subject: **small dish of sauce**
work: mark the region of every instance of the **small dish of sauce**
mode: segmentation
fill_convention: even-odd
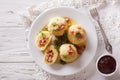
[[[105,75],[108,75],[114,73],[116,71],[117,65],[115,58],[110,55],[105,55],[103,56],[102,56],[98,59],[97,64],[97,68],[99,72]]]

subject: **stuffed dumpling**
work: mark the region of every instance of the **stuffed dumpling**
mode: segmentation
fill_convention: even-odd
[[[52,36],[51,36],[50,32],[46,31],[42,31],[39,33],[38,34],[36,37],[35,42],[37,46],[40,50],[45,50],[49,43],[50,43],[51,39]]]
[[[58,36],[59,36],[63,35],[65,31],[67,28],[67,24],[66,20],[62,17],[56,17],[52,18],[48,24],[48,31],[50,31],[53,35]]]
[[[84,29],[79,25],[73,25],[69,27],[68,32],[68,38],[70,42],[79,46],[82,46],[86,44],[86,38],[87,40],[86,35],[86,33]]]
[[[64,44],[60,46],[60,58],[64,61],[68,63],[71,62],[75,61],[77,59],[78,55],[77,51],[75,46],[71,44]]]
[[[56,62],[58,56],[58,52],[53,45],[51,45],[45,50],[44,55],[44,62],[47,64],[52,64]]]

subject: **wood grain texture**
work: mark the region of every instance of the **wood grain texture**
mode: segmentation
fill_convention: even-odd
[[[36,4],[41,4],[43,2],[48,1],[50,0],[0,0],[0,26],[5,26],[3,27],[8,26],[18,26],[16,27],[23,25],[22,20],[21,22],[21,18],[19,14],[25,10],[30,6]]]
[[[10,63],[2,64],[4,63],[1,64],[0,62],[0,80],[35,80],[34,74],[36,74],[35,68],[35,64],[31,63],[26,63],[28,64],[24,63]]]
[[[0,28],[0,62],[13,62],[20,61],[25,62],[23,61],[28,62],[33,62],[33,60],[29,53],[29,51],[27,47],[27,43],[25,35],[25,29],[21,28],[8,28],[10,29],[6,28]]]
[[[35,69],[36,69],[34,60],[33,60],[27,47],[27,42],[25,34],[25,29],[23,24],[21,20],[21,18],[19,14],[23,11],[28,7],[31,5],[43,3],[42,2],[48,1],[46,0],[0,0],[0,80],[36,80],[36,77],[33,76],[37,73]]]

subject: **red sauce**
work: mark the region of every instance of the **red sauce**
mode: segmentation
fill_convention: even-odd
[[[105,74],[109,74],[115,71],[116,67],[116,62],[114,58],[108,55],[105,55],[107,56],[103,56],[98,62],[98,66],[97,64],[98,68],[98,70],[103,73]]]

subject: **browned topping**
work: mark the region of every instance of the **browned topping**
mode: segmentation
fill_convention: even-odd
[[[63,30],[65,26],[63,24],[60,28],[60,30]]]
[[[78,37],[79,40],[84,38],[84,35],[80,35],[82,36]]]
[[[78,54],[80,54],[85,50],[86,46],[85,45],[83,46],[76,46]]]
[[[45,58],[46,61],[48,61],[49,57],[49,55],[46,55]]]
[[[52,62],[53,52],[51,49],[47,51],[47,53],[46,58],[45,58],[47,62]]]
[[[49,49],[47,53],[52,53],[52,52],[51,48],[50,51]]]
[[[49,56],[48,61],[48,62],[52,62],[52,56]]]
[[[70,21],[70,18],[66,17],[65,16],[65,21],[68,22]]]
[[[73,34],[75,34],[75,32],[73,31],[70,32]]]
[[[78,27],[79,31],[81,28],[82,27]]]
[[[59,26],[65,25],[63,23],[59,23]]]
[[[48,39],[49,38],[44,38],[39,41],[39,46],[44,46],[46,42]]]
[[[58,30],[59,29],[58,26],[54,26],[53,29],[54,30]]]
[[[73,55],[73,50],[70,44],[69,47],[68,53],[69,55]]]
[[[58,23],[60,24],[54,26],[53,29],[54,30],[55,30],[59,31],[64,29],[65,27],[66,26],[62,23]]]
[[[64,29],[65,25],[63,23],[59,23],[59,30],[60,30]]]
[[[47,24],[44,28],[47,30],[48,28]]]

